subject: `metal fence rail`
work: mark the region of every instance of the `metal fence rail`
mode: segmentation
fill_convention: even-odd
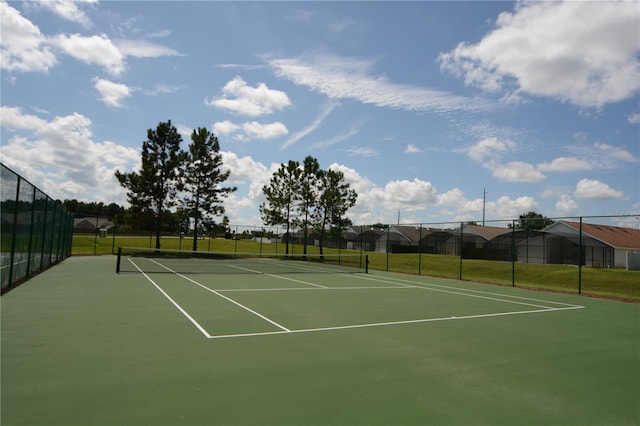
[[[292,228],[287,232],[285,227],[248,226],[228,224],[215,232],[199,232],[198,251],[300,254],[355,252],[368,252],[369,269],[518,286],[640,300],[640,287],[637,283],[640,270],[640,213],[625,215],[558,217],[528,222],[522,219],[489,220],[482,224],[458,221],[433,223],[354,225],[340,231]],[[74,254],[114,254],[118,246],[155,247],[154,231],[135,231],[118,227],[112,219],[84,216],[76,218],[77,223],[93,229],[77,228],[74,239]],[[162,248],[192,251],[192,231],[188,229],[165,230]]]
[[[73,216],[42,191],[1,163],[0,180],[1,193],[0,206],[1,225],[0,232],[1,249],[0,262],[1,271],[0,288],[2,294],[40,272],[70,256],[71,252],[73,225]]]

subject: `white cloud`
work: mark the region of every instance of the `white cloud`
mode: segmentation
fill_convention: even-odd
[[[593,168],[593,166],[590,162],[573,157],[558,157],[553,160],[549,163],[542,163],[538,165],[539,170],[547,172],[568,172],[582,170],[589,170]]]
[[[639,124],[640,122],[640,113],[634,113],[628,116],[628,122],[632,124]]]
[[[0,122],[3,127],[10,129],[25,129],[32,130],[45,127],[47,125],[47,121],[35,115],[24,115],[19,107],[2,106],[0,109],[1,112],[0,117]]]
[[[352,189],[359,193],[363,193],[369,191],[376,185],[370,180],[364,176],[361,175],[354,169],[341,164],[335,163],[331,163],[327,168],[327,170],[332,170],[341,172],[344,175],[345,181],[349,183]]]
[[[447,92],[416,86],[393,83],[383,76],[370,76],[374,61],[340,57],[331,55],[308,55],[304,57],[283,59],[271,59],[267,60],[275,75],[289,80],[298,85],[306,86],[315,91],[324,94],[332,99],[354,99],[360,102],[381,107],[414,111],[425,111],[444,112],[456,110],[465,110],[486,107],[484,103],[471,99],[454,95]]]
[[[373,188],[368,195],[374,199],[378,204],[394,210],[400,209],[405,211],[420,210],[428,206],[435,205],[437,201],[436,190],[430,182],[414,179],[413,181],[405,180],[388,182],[384,188]]]
[[[122,107],[122,101],[131,95],[131,90],[125,84],[115,83],[108,80],[98,78],[94,78],[94,86],[100,93],[101,99],[106,105],[118,108]]]
[[[502,181],[512,182],[533,183],[546,179],[544,175],[536,166],[525,162],[517,161],[511,161],[507,163],[500,162],[503,153],[514,151],[516,147],[515,143],[508,140],[501,141],[496,138],[486,138],[463,150],[470,159],[481,163],[484,168],[491,170],[494,177]]]
[[[558,200],[555,205],[556,210],[559,215],[567,215],[574,214],[578,210],[579,206],[570,196],[566,194],[562,194]]]
[[[88,64],[95,64],[102,67],[111,74],[115,75],[119,75],[124,71],[125,65],[124,56],[105,34],[86,37],[79,34],[66,35],[62,34],[51,38],[53,44],[74,58]]]
[[[172,48],[144,40],[137,39],[139,40],[119,40],[116,44],[121,53],[126,56],[141,58],[153,58],[167,56],[184,56],[180,52]]]
[[[414,154],[423,152],[423,150],[413,144],[408,144],[406,147],[404,152],[407,154]]]
[[[213,130],[215,134],[222,135],[230,135],[233,139],[241,141],[248,141],[256,139],[271,139],[287,135],[289,133],[287,128],[283,123],[279,122],[264,124],[255,121],[245,122],[240,124],[234,123],[228,120],[213,123]]]
[[[77,198],[94,201],[115,200],[124,200],[124,191],[117,182],[114,176],[115,170],[129,171],[138,165],[140,158],[140,151],[107,141],[97,142],[92,140],[91,120],[80,114],[56,117],[48,121],[32,115],[24,114],[17,107],[2,107],[0,111],[2,119],[2,127],[17,132],[2,148],[3,162],[33,180],[49,195],[54,198]]]
[[[213,126],[213,132],[218,135],[227,135],[235,132],[241,128],[241,126],[232,122],[228,120],[223,121],[214,123]]]
[[[242,129],[248,138],[253,139],[269,139],[279,137],[288,134],[288,131],[284,123],[278,122],[263,124],[253,121],[250,122],[246,122],[242,124]]]
[[[488,91],[502,91],[518,94],[525,92],[533,95],[551,97],[583,107],[598,107],[630,98],[640,87],[637,56],[640,51],[640,38],[637,31],[640,26],[640,16],[637,3],[631,1],[584,2],[567,1],[563,2],[517,2],[514,11],[501,13],[496,22],[496,28],[484,36],[478,44],[461,43],[453,50],[439,56],[442,69],[464,78],[466,84],[476,86]]]
[[[223,162],[223,169],[232,171],[227,182],[232,185],[236,185],[249,184],[249,188],[247,196],[249,200],[257,206],[263,198],[262,187],[268,184],[273,172],[264,165],[248,156],[242,157],[238,157],[235,153],[227,151],[221,151]]]
[[[595,143],[594,146],[605,155],[609,158],[621,160],[627,162],[634,163],[639,160],[629,152],[623,149],[606,144],[602,143]]]
[[[617,199],[624,199],[624,194],[622,191],[616,190],[610,187],[606,184],[597,180],[593,180],[585,178],[581,180],[577,183],[574,195],[577,198],[598,200]]]
[[[500,180],[510,182],[535,183],[545,179],[545,172],[571,172],[583,170],[591,170],[596,167],[596,163],[576,157],[557,157],[550,162],[542,163],[536,165],[521,161],[501,162],[504,153],[515,151],[516,144],[508,140],[499,140],[495,138],[486,138],[473,145],[457,151],[465,153],[469,158],[482,164],[484,168],[491,170],[494,177]],[[615,156],[629,160],[630,153],[607,145],[600,147],[596,144],[601,149],[608,151],[611,157]]]
[[[57,51],[61,51],[83,63],[99,65],[112,75],[121,75],[126,65],[125,60],[127,56],[143,58],[182,55],[174,49],[144,40],[123,40],[117,45],[105,34],[87,36],[79,34],[60,34],[53,36],[42,34],[39,28],[4,1],[0,1],[0,25],[2,29],[0,60],[0,66],[8,71],[31,72],[46,72],[51,68],[58,64]],[[79,23],[86,27],[92,26],[90,20],[77,6],[82,3],[98,3],[93,0],[78,2],[67,0],[47,0],[37,2],[38,7],[44,7],[52,11],[65,19]],[[25,7],[35,7],[30,2],[24,2]]]
[[[535,183],[544,180],[545,176],[531,164],[519,161],[512,161],[508,163],[500,165],[494,165],[492,168],[493,172],[493,176],[500,180],[510,182]]]
[[[501,196],[496,202],[492,202],[488,210],[491,217],[498,218],[517,218],[519,215],[529,211],[536,211],[539,207],[538,203],[532,197],[526,196],[518,197],[514,200],[513,200],[507,196]]]
[[[97,4],[98,0],[86,0],[82,1],[72,0],[38,0],[37,4],[42,7],[47,9],[66,20],[77,23],[88,29],[93,25],[91,21],[84,11],[83,11],[77,6],[89,4]]]
[[[475,161],[480,162],[484,161],[487,159],[494,161],[499,154],[506,152],[511,151],[515,148],[515,144],[508,140],[501,141],[496,138],[486,138],[467,148],[466,153],[468,157]]]
[[[223,97],[210,100],[205,99],[206,104],[229,110],[240,114],[254,117],[279,111],[291,105],[291,102],[285,92],[269,89],[266,84],[262,83],[255,87],[250,87],[241,77],[237,76],[222,88]]]
[[[0,25],[2,32],[0,39],[0,66],[4,69],[11,71],[29,72],[33,71],[40,72],[46,72],[57,63],[55,55],[48,44],[45,36],[41,33],[39,28],[21,15],[19,11],[10,6],[4,1],[0,1]]]

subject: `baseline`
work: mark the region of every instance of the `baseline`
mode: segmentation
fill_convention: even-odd
[[[214,335],[207,337],[210,339],[221,339],[230,338],[251,337],[272,335],[291,334],[297,334],[330,331],[353,329],[378,327],[411,324],[473,319],[516,315],[533,314],[578,309],[583,307],[552,308],[535,310],[518,311],[462,316],[457,316],[433,318],[410,320],[385,322],[377,323],[369,323],[330,327],[326,327],[303,329],[297,329],[286,331],[264,332],[236,334],[220,335]]]

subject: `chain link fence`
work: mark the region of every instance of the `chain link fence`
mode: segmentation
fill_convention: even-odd
[[[1,193],[0,207],[1,223],[1,290],[2,294],[36,274],[63,260],[71,254],[73,225],[73,216],[43,192],[23,178],[2,164],[0,173]]]
[[[490,283],[640,300],[640,214],[629,215],[491,220],[481,225],[473,222],[453,222],[402,224],[380,224],[352,226],[339,232],[304,230],[297,228],[254,226],[224,224],[198,233],[197,250],[232,253],[263,253],[290,254],[339,253],[343,251],[367,252],[370,262],[369,269]],[[83,247],[86,254],[116,254],[118,246],[155,247],[155,232],[151,230],[134,232],[129,229],[125,232],[106,218],[77,218],[75,224],[82,223],[90,229],[85,234],[77,227],[73,247]],[[193,250],[193,235],[187,230],[164,230],[161,248]]]

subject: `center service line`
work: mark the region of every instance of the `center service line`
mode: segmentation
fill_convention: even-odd
[[[226,300],[251,313],[268,322],[284,331],[288,332],[292,331],[270,319],[261,314],[218,292],[192,279],[169,268],[151,259],[151,261],[180,277],[192,283],[197,285],[210,292]]]

